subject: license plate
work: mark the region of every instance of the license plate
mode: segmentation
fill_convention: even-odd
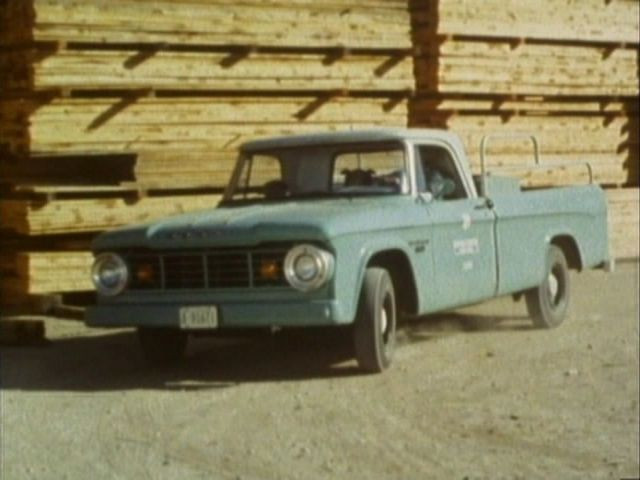
[[[180,328],[185,329],[214,329],[218,327],[218,314],[217,307],[213,306],[198,306],[196,307],[184,307],[179,309],[180,324]]]

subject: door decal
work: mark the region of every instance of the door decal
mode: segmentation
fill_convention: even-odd
[[[468,239],[459,239],[453,241],[453,246],[454,254],[457,256],[474,255],[479,253],[479,242],[478,238],[472,238]]]

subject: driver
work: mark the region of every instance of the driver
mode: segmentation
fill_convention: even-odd
[[[447,180],[452,181],[438,169],[429,165],[425,161],[423,164],[423,168],[426,185],[426,190],[432,194],[435,199],[442,199],[446,194],[446,188]]]

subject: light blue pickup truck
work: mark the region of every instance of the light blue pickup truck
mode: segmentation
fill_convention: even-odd
[[[391,365],[398,319],[450,309],[502,295],[524,295],[534,325],[543,328],[557,327],[566,316],[570,295],[569,269],[611,268],[607,231],[607,208],[603,191],[596,185],[521,190],[518,179],[487,174],[482,147],[482,175],[472,176],[461,140],[450,131],[408,129],[383,129],[274,138],[244,143],[225,195],[217,207],[147,224],[127,227],[100,235],[94,242],[95,261],[91,275],[98,293],[98,304],[87,311],[87,325],[105,327],[136,326],[144,354],[152,362],[165,363],[179,359],[185,351],[189,334],[258,327],[352,326],[342,329],[353,334],[354,355],[363,371],[379,372]]]

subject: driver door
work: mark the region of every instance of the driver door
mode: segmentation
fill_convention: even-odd
[[[450,149],[443,145],[433,144],[416,145],[416,165],[417,185],[419,193],[428,193],[434,196],[423,205],[429,218],[433,238],[432,255],[435,278],[434,284],[425,286],[434,290],[429,296],[434,304],[427,307],[429,311],[468,304],[494,295],[497,281],[494,229],[495,215],[464,183]],[[442,182],[446,182],[450,187],[442,189]],[[440,181],[434,181],[434,177],[439,177]]]

